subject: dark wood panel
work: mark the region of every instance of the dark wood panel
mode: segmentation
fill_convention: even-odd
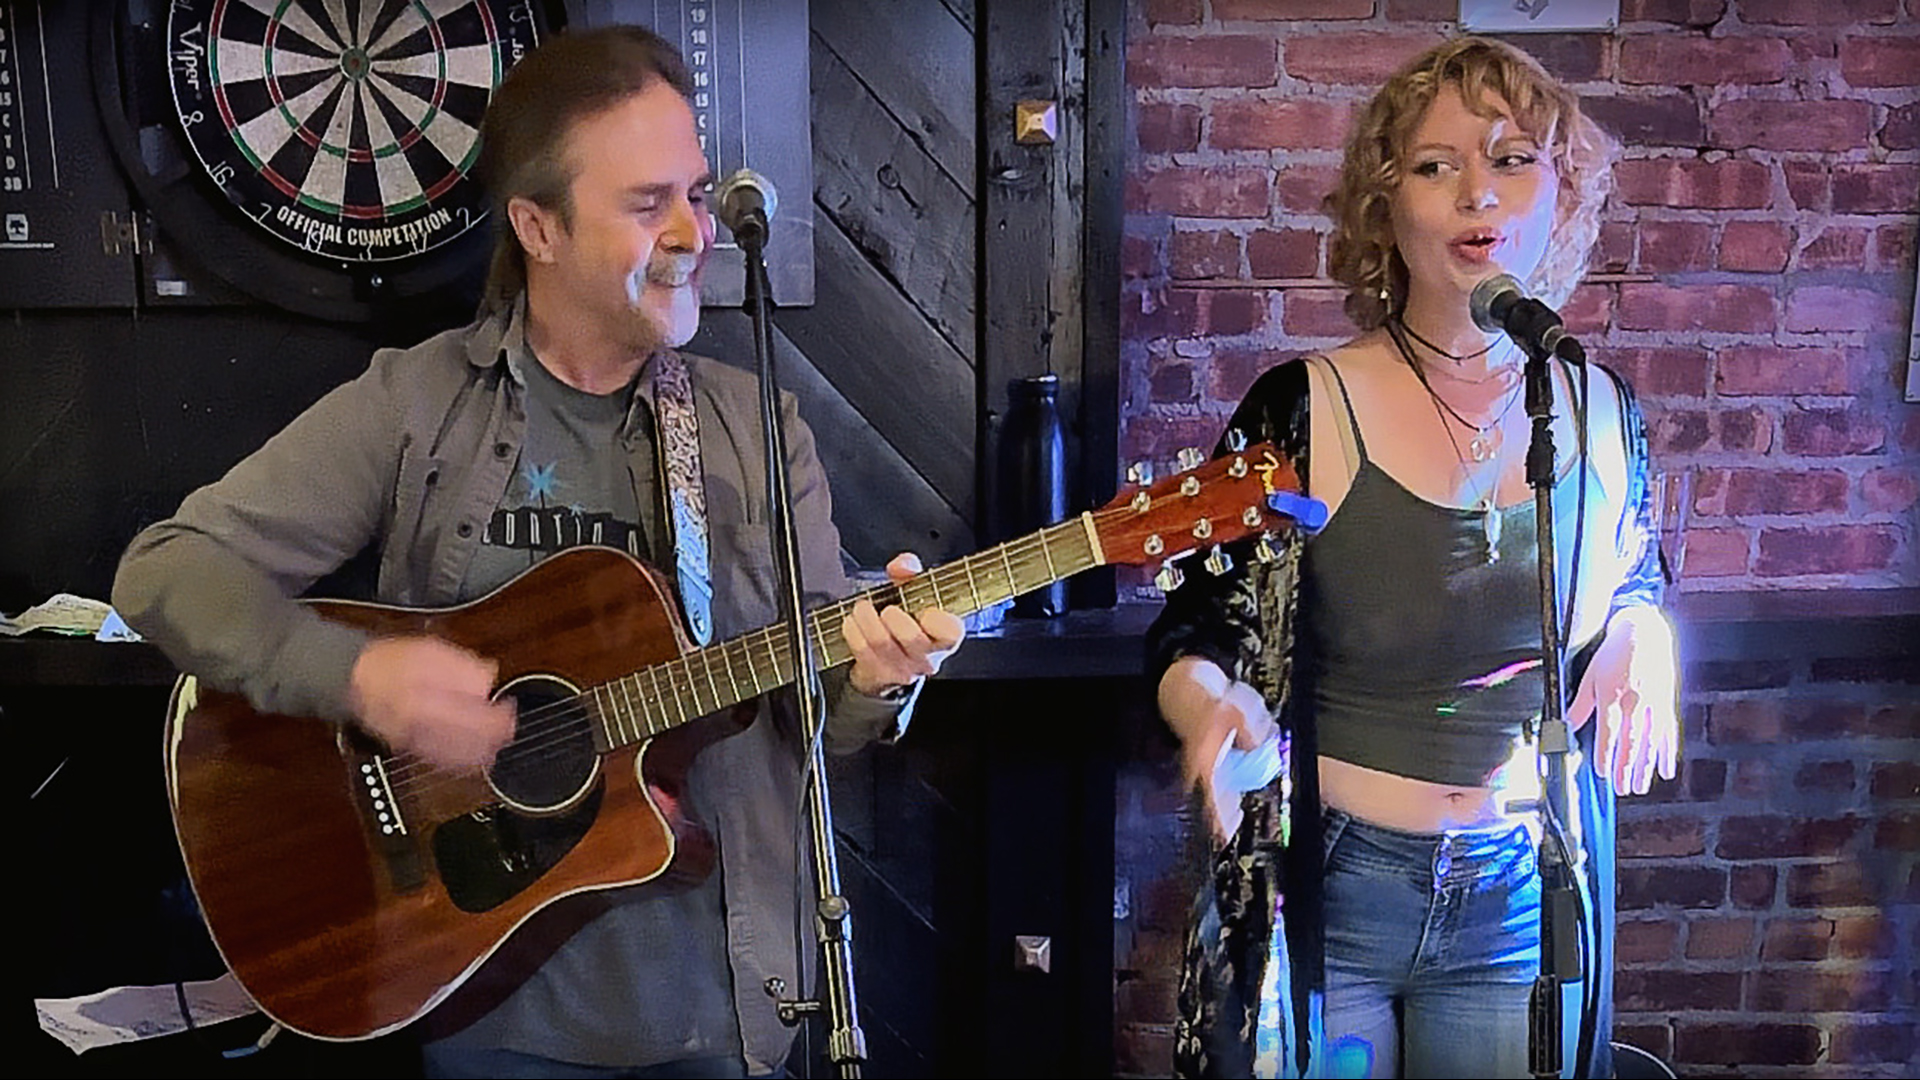
[[[1074,464],[1077,500],[1090,505],[1104,503],[1117,489],[1118,469],[1121,242],[1124,221],[1125,131],[1128,91],[1125,78],[1127,0],[1087,0],[1084,131],[1085,135],[1082,234],[1082,356],[1079,405],[1076,411],[1077,457]],[[1117,598],[1113,572],[1102,571],[1078,576],[1070,586],[1073,607],[1111,606]]]
[[[975,0],[941,0],[942,6],[946,7],[970,32],[976,30],[976,7]],[[914,0],[904,0],[910,4]]]
[[[813,6],[815,116],[832,118],[831,135],[842,138],[854,128],[853,118],[821,110],[827,99],[821,92],[819,52],[822,46],[845,65],[907,135],[922,148],[971,200],[975,178],[975,67],[970,4],[965,22],[953,9],[921,0],[821,0]],[[816,158],[827,146],[816,130]]]
[[[818,303],[810,308],[780,309],[775,322],[858,413],[857,424],[836,433],[845,439],[869,424],[880,439],[893,446],[971,523],[974,517],[970,494],[974,480],[973,435],[975,392],[973,367],[862,253],[834,222],[823,216],[816,230]]]
[[[786,334],[775,328],[775,360],[781,387],[799,398],[801,414],[815,433],[819,452],[831,484],[843,548],[860,566],[879,567],[900,550],[914,550],[930,563],[943,562],[973,550],[972,523],[894,447],[874,434],[868,418],[853,406]],[[707,314],[699,336],[688,347],[694,351],[723,358],[751,370],[753,362],[751,333],[744,313],[718,310]]]
[[[376,338],[364,328],[338,327],[261,308],[148,312],[33,311],[0,320],[0,508],[0,610],[17,611],[60,590],[105,599],[121,552],[139,528],[171,513],[189,491],[218,477],[330,388],[363,370],[374,346],[400,340]]]
[[[831,218],[925,320],[929,320],[949,344],[970,361],[974,352],[974,204],[969,194],[944,170],[881,103],[849,63],[822,45],[813,50],[816,188],[817,211]]]
[[[1044,345],[1049,369],[1060,378],[1060,399],[1063,416],[1078,416],[1082,381],[1085,286],[1083,275],[1084,200],[1086,176],[1085,110],[1086,106],[1086,0],[1058,0],[1055,40],[1046,51],[1055,66],[1055,92],[1051,97],[1057,104],[1057,136],[1052,151],[1047,199],[1051,227],[1047,238],[1050,252]]]
[[[999,517],[1003,479],[991,465],[999,459],[1000,426],[1007,409],[1009,381],[1052,372],[1061,378],[1063,407],[1076,402],[1079,371],[1078,338],[1078,301],[1072,301],[1074,333],[1055,351],[1056,311],[1077,292],[1077,252],[1067,259],[1067,246],[1056,242],[1060,202],[1067,201],[1073,156],[1065,122],[1060,143],[1031,145],[1014,141],[1015,103],[1031,99],[1059,102],[1062,116],[1068,114],[1065,41],[1082,20],[1065,17],[1070,0],[984,0],[979,6],[983,83],[980,89],[980,249],[979,320],[981,337],[979,447],[979,485],[984,535],[999,540],[1011,530]]]

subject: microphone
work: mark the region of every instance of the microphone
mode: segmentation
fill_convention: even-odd
[[[777,193],[771,182],[753,170],[742,167],[731,175],[716,189],[717,216],[741,244],[765,243],[769,221],[777,210]]]
[[[1470,312],[1475,325],[1486,332],[1503,331],[1531,354],[1560,356],[1572,363],[1585,363],[1585,354],[1571,336],[1567,334],[1560,316],[1544,303],[1526,295],[1520,283],[1510,275],[1500,274],[1485,279],[1476,286],[1470,295]]]

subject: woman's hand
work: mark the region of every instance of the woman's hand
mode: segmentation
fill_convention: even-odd
[[[1592,764],[1596,774],[1607,777],[1618,795],[1647,793],[1655,770],[1664,780],[1675,778],[1679,751],[1677,703],[1677,665],[1672,630],[1658,609],[1636,604],[1613,613],[1597,651],[1571,701],[1567,718],[1576,731],[1597,714],[1599,721]]]
[[[1163,716],[1181,743],[1182,778],[1190,790],[1197,786],[1207,807],[1216,842],[1225,842],[1238,828],[1241,816],[1239,795],[1270,781],[1286,765],[1278,731],[1260,693],[1248,683],[1232,681],[1216,663],[1189,655],[1171,665],[1158,686],[1158,701]]]

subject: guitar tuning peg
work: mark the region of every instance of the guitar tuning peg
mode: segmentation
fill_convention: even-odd
[[[1127,479],[1129,483],[1144,486],[1151,485],[1153,481],[1153,467],[1151,463],[1146,461],[1138,461],[1131,464],[1127,470]]]
[[[1220,547],[1216,545],[1203,562],[1204,567],[1216,577],[1224,575],[1233,569],[1234,563],[1231,557]]]
[[[1269,564],[1277,560],[1279,555],[1272,542],[1271,534],[1263,533],[1256,541],[1253,547],[1254,556],[1259,562]]]
[[[1237,428],[1229,428],[1225,435],[1225,445],[1230,452],[1241,453],[1247,448],[1248,441],[1244,432]]]
[[[1178,451],[1176,457],[1179,471],[1190,471],[1199,467],[1205,459],[1199,448],[1187,447]]]
[[[1154,577],[1154,585],[1163,593],[1170,593],[1179,588],[1184,581],[1184,575],[1182,571],[1170,564],[1163,564]]]

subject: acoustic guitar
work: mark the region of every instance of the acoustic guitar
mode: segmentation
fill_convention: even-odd
[[[481,600],[429,611],[341,601],[308,601],[321,616],[377,634],[433,634],[498,662],[498,695],[512,695],[519,709],[515,736],[485,773],[446,772],[385,748],[350,725],[257,713],[242,699],[183,677],[175,685],[165,732],[166,779],[179,845],[213,941],[242,986],[274,1021],[310,1036],[345,1041],[375,1036],[414,1021],[452,993],[531,916],[564,896],[648,882],[698,857],[697,844],[675,826],[673,806],[685,763],[717,726],[693,722],[727,714],[791,680],[793,652],[784,624],[701,648],[690,647],[663,579],[634,558],[609,548],[581,547],[554,554]],[[1163,564],[1203,546],[1285,528],[1314,509],[1286,461],[1263,446],[1221,457],[1149,487],[1131,486],[1101,509],[865,594],[878,605],[935,606],[963,615],[1103,564]],[[812,611],[809,647],[822,671],[851,659],[838,628],[855,597]],[[1228,554],[1217,547],[1205,560],[1218,573]]]

